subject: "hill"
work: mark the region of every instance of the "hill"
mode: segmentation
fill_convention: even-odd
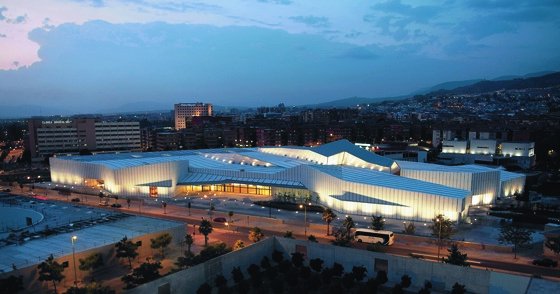
[[[447,94],[473,94],[484,93],[502,90],[527,89],[528,88],[545,88],[549,87],[560,86],[560,72],[557,72],[536,77],[519,78],[508,80],[497,80],[491,81],[487,80],[481,81],[471,85],[460,87],[450,90],[442,90],[429,93],[430,95]]]

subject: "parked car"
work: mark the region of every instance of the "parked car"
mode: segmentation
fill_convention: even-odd
[[[122,206],[122,205],[118,203],[115,203],[111,205],[111,207],[116,208],[121,208]]]
[[[78,198],[72,198],[71,201],[74,202],[80,202],[80,199]]]
[[[4,191],[2,192],[7,192],[7,193],[11,192],[11,189],[7,188],[2,190]]]
[[[227,222],[226,218],[222,217],[217,217],[212,220],[215,222],[223,223]]]
[[[532,261],[533,265],[537,265],[547,267],[557,267],[558,263],[556,263],[558,262],[548,258],[544,258],[540,259],[536,259]]]

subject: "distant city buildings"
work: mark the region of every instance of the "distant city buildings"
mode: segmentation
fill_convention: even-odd
[[[450,165],[479,163],[480,164],[487,164],[502,165],[524,169],[531,169],[535,164],[535,143],[526,141],[504,141],[489,138],[496,138],[496,134],[488,132],[468,132],[468,140],[460,140],[453,137],[454,132],[450,131],[446,131],[434,130],[432,142],[435,144],[443,138],[441,142],[441,151],[437,162]]]
[[[78,153],[81,151],[97,151],[140,150],[141,146],[140,133],[140,122],[103,121],[93,118],[77,118],[73,119],[63,119],[53,120],[31,119],[28,122],[28,137],[27,144],[32,158],[42,158],[58,153]]]
[[[189,124],[193,117],[204,116],[213,116],[213,105],[208,103],[197,102],[195,103],[179,103],[174,105],[175,130],[181,130],[187,128]]]

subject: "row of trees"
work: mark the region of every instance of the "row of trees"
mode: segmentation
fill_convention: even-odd
[[[305,255],[297,252],[291,254],[291,258],[285,259],[283,253],[275,250],[272,254],[272,262],[265,255],[261,260],[260,264],[251,264],[246,270],[249,276],[247,280],[240,267],[234,267],[231,272],[232,285],[228,288],[228,279],[222,275],[215,276],[214,285],[219,293],[230,293],[235,290],[239,293],[249,293],[251,289],[255,293],[264,292],[265,288],[275,293],[285,293],[286,291],[305,292],[309,291],[321,293],[342,293],[346,292],[359,293],[378,293],[381,286],[393,293],[404,293],[404,289],[409,288],[412,283],[412,278],[408,275],[403,275],[400,282],[395,284],[392,288],[384,285],[388,282],[387,272],[382,270],[377,272],[375,277],[365,281],[368,272],[365,266],[354,266],[347,273],[341,264],[335,262],[331,267],[325,267],[325,262],[319,258],[312,259],[306,264]],[[212,294],[212,285],[204,282],[198,289],[197,294]],[[467,293],[464,285],[454,283],[451,293],[456,294]],[[427,282],[418,293],[426,294],[431,292],[431,283]]]
[[[132,261],[139,255],[138,250],[142,243],[141,241],[134,242],[125,236],[125,237],[115,244],[115,253],[116,257],[127,261],[128,267],[133,271],[121,279],[126,283],[128,287],[149,281],[159,277],[158,269],[162,269],[159,261],[155,261],[150,258],[144,263],[137,268],[132,269]],[[103,267],[105,263],[103,257],[100,253],[94,253],[82,259],[79,259],[79,270],[87,272],[91,281],[81,288],[76,286],[69,289],[67,293],[85,293],[86,289],[103,292],[91,292],[93,293],[115,293],[111,290],[94,281],[93,272],[97,269]],[[39,280],[52,283],[54,291],[57,292],[57,284],[65,278],[64,271],[68,266],[68,262],[58,263],[51,254],[47,259],[38,265]],[[165,258],[165,249],[170,245],[172,238],[170,234],[164,233],[150,240],[151,242],[150,247],[159,251],[162,258]]]

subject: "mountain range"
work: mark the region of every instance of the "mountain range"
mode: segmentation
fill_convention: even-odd
[[[504,89],[540,88],[560,85],[560,72],[554,72],[548,71],[532,73],[521,76],[503,76],[491,80],[477,79],[441,83],[431,87],[418,90],[406,95],[390,97],[379,97],[375,98],[361,97],[351,97],[310,105],[302,105],[299,107],[318,108],[344,108],[358,105],[379,103],[383,101],[402,100],[418,95],[472,94],[496,91]],[[29,105],[20,105],[16,106],[4,105],[0,108],[0,118],[12,118],[38,116],[65,115],[72,114],[67,110],[45,106]],[[172,106],[162,102],[144,101],[125,104],[118,107],[102,109],[96,113],[106,114],[144,112],[167,112],[172,110]],[[215,105],[215,111],[219,112],[232,107]],[[246,107],[238,107],[232,106],[239,109],[246,109]]]
[[[546,71],[527,74],[522,76],[503,76],[490,80],[480,79],[476,79],[460,81],[453,81],[441,83],[431,87],[418,90],[406,95],[394,97],[380,97],[376,98],[356,97],[345,98],[307,106],[311,108],[332,108],[349,107],[361,104],[372,104],[384,101],[399,100],[403,100],[418,95],[433,95],[456,94],[467,94],[482,93],[501,90],[532,88],[542,88],[560,85],[560,72]]]

